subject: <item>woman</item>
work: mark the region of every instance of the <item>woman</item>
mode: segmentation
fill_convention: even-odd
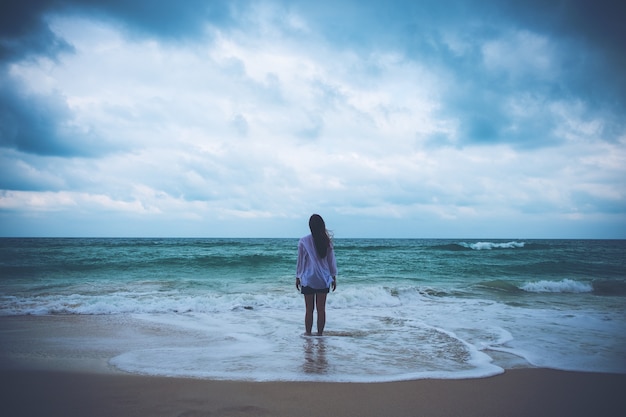
[[[322,336],[326,319],[325,308],[327,295],[331,288],[335,292],[337,269],[333,247],[324,221],[321,216],[314,214],[310,217],[309,224],[311,234],[299,239],[296,279],[296,288],[304,295],[306,311],[305,316],[305,330],[307,335],[311,335],[313,322],[313,311],[317,307],[317,334]]]

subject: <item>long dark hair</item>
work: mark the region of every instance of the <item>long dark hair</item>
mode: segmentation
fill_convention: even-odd
[[[331,241],[323,219],[319,214],[313,214],[310,218],[309,222],[309,226],[314,242],[317,254],[320,258],[324,258],[327,254],[328,248],[330,247]]]

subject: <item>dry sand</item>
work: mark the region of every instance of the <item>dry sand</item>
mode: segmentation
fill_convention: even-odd
[[[543,369],[516,369],[492,378],[456,380],[422,380],[386,383],[248,382],[221,381],[140,376],[117,373],[96,373],[6,369],[0,371],[2,416],[62,416],[66,417],[131,416],[151,417],[166,416],[192,417],[197,416],[278,416],[301,417],[314,416],[353,417],[436,416],[504,416],[626,416],[626,375],[554,371]]]

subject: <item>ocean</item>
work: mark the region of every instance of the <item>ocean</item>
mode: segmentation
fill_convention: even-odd
[[[58,356],[68,360],[101,355],[112,369],[139,374],[237,380],[339,381],[370,382],[430,378],[473,378],[499,374],[508,368],[535,367],[594,372],[626,373],[626,240],[334,239],[339,274],[337,290],[328,296],[325,336],[304,336],[304,300],[294,287],[298,239],[4,238],[0,240],[0,288],[1,354],[5,361],[18,360],[27,361]],[[27,338],[9,323],[15,318],[28,318],[41,327],[32,327]]]

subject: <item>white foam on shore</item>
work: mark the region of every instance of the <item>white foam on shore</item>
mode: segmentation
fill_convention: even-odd
[[[160,335],[170,334],[169,328],[182,330],[174,344],[158,343],[159,347],[128,351],[112,359],[111,364],[125,371],[149,374],[231,379],[270,380],[300,380],[366,382],[430,378],[466,378],[490,376],[504,371],[501,364],[493,362],[489,352],[504,352],[518,358],[514,364],[578,371],[626,373],[626,364],[622,355],[626,340],[623,322],[584,311],[569,311],[551,315],[541,310],[510,306],[484,300],[421,298],[419,302],[413,300],[398,306],[353,309],[329,308],[326,335],[322,337],[303,337],[302,308],[285,310],[257,309],[215,314],[153,315],[136,316],[140,321],[149,322],[161,329]]]
[[[189,336],[177,335],[177,342],[170,344],[161,342],[158,347],[127,351],[111,359],[109,363],[121,370],[139,374],[220,379],[265,381],[274,380],[349,382],[375,382],[430,378],[458,379],[489,376],[503,372],[502,368],[493,364],[489,356],[449,332],[417,323],[394,323],[391,317],[365,317],[367,331],[350,329],[327,331],[324,336],[304,336],[295,330],[300,328],[299,320],[281,318],[275,315],[260,315],[248,311],[244,320],[240,321],[220,315],[211,317],[198,316],[178,317],[179,324],[174,324],[170,318],[162,323],[158,317],[143,316],[139,319],[164,327],[159,333],[161,340],[173,324],[179,329],[185,328]]]

